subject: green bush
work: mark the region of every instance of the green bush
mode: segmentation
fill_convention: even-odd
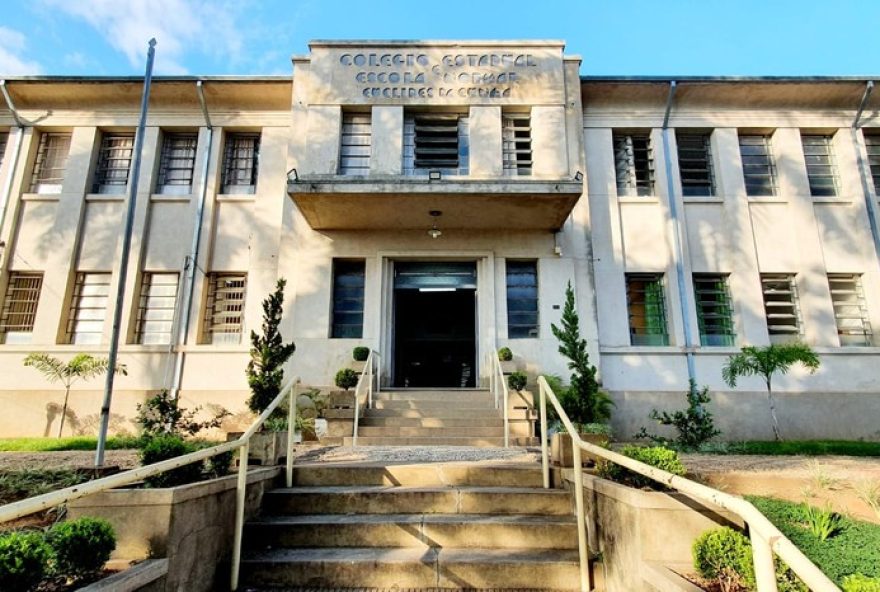
[[[755,583],[751,544],[747,537],[729,527],[721,527],[704,532],[694,543],[692,549],[692,554],[695,568],[701,577],[718,582],[723,590],[738,587],[753,588]]]
[[[842,584],[843,592],[880,592],[880,578],[872,578],[859,574],[855,574],[844,577]]]
[[[517,371],[510,374],[507,379],[509,388],[516,391],[522,391],[526,387],[527,381],[527,376],[525,373]]]
[[[503,347],[498,350],[498,359],[503,362],[507,362],[513,360],[513,353],[509,347]]]
[[[577,426],[580,434],[593,434],[605,436],[610,439],[612,436],[612,430],[610,425],[606,423],[589,423],[585,424],[581,424]]]
[[[116,536],[110,523],[102,519],[84,517],[79,519],[60,523],[54,526],[48,533],[47,540],[54,553],[55,559],[55,571],[59,574],[75,579],[93,574],[101,570],[116,546]]]
[[[159,436],[146,440],[140,451],[141,464],[145,466],[181,456],[194,451],[195,447],[177,436],[169,435],[165,436]],[[202,471],[202,463],[196,462],[144,479],[150,487],[172,487],[194,482],[200,480]]]
[[[345,368],[338,371],[335,377],[335,382],[336,386],[347,391],[358,384],[359,376],[353,369]]]
[[[18,532],[14,531],[0,534],[0,590],[7,592],[26,592],[32,589],[45,577],[52,554],[52,550],[40,533],[34,532]]]
[[[207,478],[217,478],[225,476],[229,474],[233,458],[233,451],[228,451],[209,458],[205,460],[205,473]]]
[[[178,401],[171,396],[168,390],[163,390],[141,404],[137,404],[137,412],[136,423],[140,425],[145,437],[150,437],[162,435],[185,435],[193,436],[202,430],[220,427],[224,419],[232,414],[221,407],[214,414],[212,418],[204,421],[196,421],[195,417],[203,408],[199,407],[189,410],[180,406]]]
[[[370,352],[370,348],[363,346],[360,346],[353,348],[352,357],[354,361],[363,362],[367,360],[369,356]]]
[[[651,447],[644,447],[628,445],[622,448],[620,453],[633,459],[676,475],[685,475],[685,469],[676,451],[661,446]],[[640,488],[656,488],[660,486],[653,480],[633,472],[623,467],[607,461],[600,461],[597,468],[600,476],[630,486]]]
[[[707,409],[706,405],[711,402],[708,387],[698,388],[694,380],[690,378],[688,391],[685,395],[689,406],[684,410],[679,410],[671,413],[652,410],[649,417],[660,425],[673,427],[677,433],[674,444],[681,449],[686,450],[698,449],[702,445],[721,433],[715,427],[712,414]],[[643,426],[635,438],[647,438],[656,443],[665,444],[671,443],[665,438],[648,432]]]

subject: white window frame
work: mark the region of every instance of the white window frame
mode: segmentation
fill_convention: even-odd
[[[244,330],[244,319],[247,294],[247,274],[235,272],[212,272],[207,275],[207,292],[204,318],[203,323],[203,343],[215,345],[222,344],[239,344]]]
[[[156,193],[168,195],[187,195],[192,193],[196,157],[198,148],[198,134],[194,132],[173,132],[163,134],[159,168],[156,183]]]
[[[43,272],[28,272],[10,271],[5,297],[0,314],[0,343],[11,344],[24,344],[31,343],[35,320],[40,298],[43,278]]]
[[[140,297],[135,330],[135,342],[142,345],[171,345],[173,336],[176,317],[179,285],[179,274],[175,272],[144,272],[141,281]]]
[[[67,326],[67,344],[97,345],[101,343],[109,302],[110,286],[112,274],[108,272],[77,272],[75,279],[73,293],[71,297]]]
[[[33,169],[30,187],[30,192],[40,194],[59,194],[62,190],[62,186],[70,150],[72,134],[66,132],[42,132],[40,136],[36,158]]]

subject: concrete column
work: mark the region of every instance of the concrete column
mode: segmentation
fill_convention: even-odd
[[[0,239],[5,243],[5,247],[0,250],[2,261],[0,272],[13,268],[15,264],[7,260],[13,252],[16,229],[19,221],[19,213],[21,205],[21,194],[27,192],[33,160],[36,156],[38,135],[32,127],[22,130],[10,130],[6,153],[3,159],[3,173],[0,177],[0,188],[4,187],[7,180],[11,176],[10,190],[6,207],[6,216],[0,231]],[[14,147],[16,140],[16,134],[22,134],[20,153],[16,170],[12,170],[12,162],[14,158]],[[6,277],[1,288],[5,289]]]
[[[868,207],[868,201],[873,200],[875,214],[878,210],[877,197],[868,164],[868,156],[863,134],[860,130],[851,131],[841,130],[835,137],[835,141],[840,141],[836,146],[840,146],[839,152],[842,156],[840,163],[842,169],[846,160],[852,159],[852,164],[846,166],[856,166],[855,174],[858,182],[859,191],[853,191],[853,204],[858,213],[856,218],[862,221],[867,229],[866,235],[870,237],[870,218],[872,214]],[[880,306],[871,306],[870,303],[880,302],[880,261],[875,247],[871,243],[870,248],[865,250],[869,254],[865,262],[864,269],[851,271],[861,271],[862,275],[861,279],[863,288],[868,306],[868,316],[875,336],[874,343],[880,343]],[[867,176],[867,183],[863,186],[858,165],[859,157],[865,165]],[[875,215],[875,223],[880,229],[880,222]],[[845,187],[846,180],[842,176],[841,180]],[[849,146],[842,146],[845,142]]]
[[[309,108],[307,116],[306,140],[307,144],[306,166],[299,174],[333,175],[338,173],[342,114],[341,107],[337,105],[328,106],[320,105],[314,105]]]
[[[404,118],[402,106],[372,106],[372,112],[371,123],[372,139],[370,167],[370,173],[377,175],[402,175],[403,157],[403,132]]]
[[[560,142],[560,138],[564,138],[566,129],[565,110],[564,104],[557,106],[536,106],[532,108],[531,115],[533,167],[533,177],[564,178],[568,174],[567,150],[564,142]]]
[[[501,106],[471,106],[469,114],[470,147],[469,154],[469,175],[474,178],[498,178],[503,174],[502,153],[502,137]]]

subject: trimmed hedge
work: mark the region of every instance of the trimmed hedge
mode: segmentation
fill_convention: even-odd
[[[880,578],[870,578],[859,574],[855,574],[844,578],[842,585],[843,592],[880,592]]]
[[[35,532],[22,532],[12,531],[0,535],[0,590],[7,592],[28,592],[44,579],[48,572],[48,567],[52,557],[52,550],[41,533]]]
[[[102,569],[116,546],[116,537],[111,525],[107,520],[86,517],[58,524],[49,531],[47,540],[54,553],[55,572],[73,578],[78,578],[96,573]]]
[[[684,475],[686,471],[676,451],[661,446],[647,447],[628,445],[621,448],[620,453],[641,462],[679,476]],[[659,488],[659,484],[652,480],[613,463],[605,461],[600,461],[597,466],[599,476],[630,486],[640,488]]]

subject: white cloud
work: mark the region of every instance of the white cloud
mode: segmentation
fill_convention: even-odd
[[[15,30],[0,26],[0,76],[33,75],[42,73],[42,67],[38,62],[27,60],[23,55],[27,45],[25,35]]]
[[[227,1],[193,0],[94,0],[71,2],[67,0],[44,0],[45,3],[62,12],[86,21],[105,39],[110,46],[123,53],[133,68],[143,68],[148,41],[152,36],[158,40],[155,69],[158,74],[184,74],[188,71],[185,65],[187,55],[196,52],[234,61],[238,60],[243,44],[242,35],[236,27],[236,3]]]

